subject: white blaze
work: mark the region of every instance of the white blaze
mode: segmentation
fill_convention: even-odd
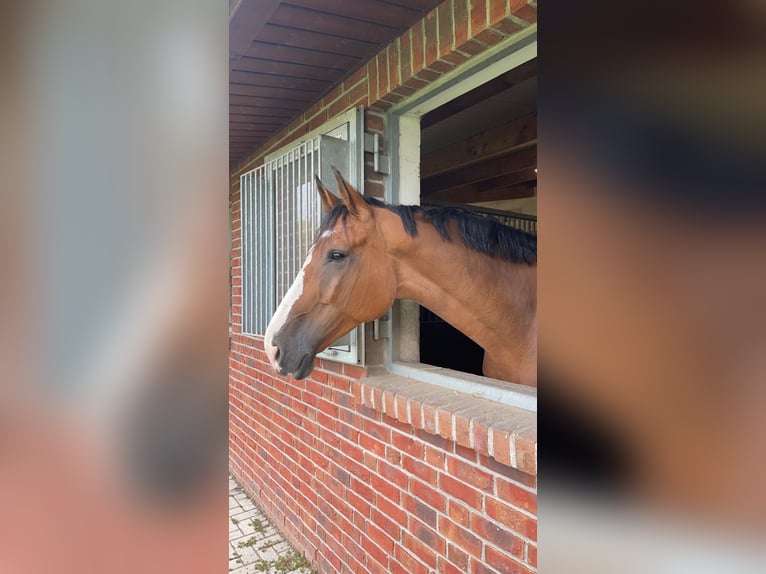
[[[277,347],[272,344],[273,337],[282,327],[285,323],[295,302],[300,298],[303,292],[303,287],[304,271],[311,261],[313,248],[309,253],[302,267],[288,291],[280,303],[266,330],[264,337],[264,343],[265,351],[273,368],[278,372],[279,368],[276,359]]]

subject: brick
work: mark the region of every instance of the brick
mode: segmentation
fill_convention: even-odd
[[[530,566],[537,568],[538,563],[537,558],[537,546],[532,544],[527,544],[527,561]]]
[[[400,56],[400,77],[402,82],[408,80],[412,74],[412,58],[411,29],[403,33],[399,38]]]
[[[469,30],[470,26],[468,8],[470,0],[454,0],[454,32],[455,46],[460,46],[468,40]]]
[[[487,540],[505,551],[518,557],[523,559],[524,547],[524,542],[513,532],[507,528],[487,520],[483,517],[475,514],[472,518],[472,531],[479,536]]]
[[[402,532],[402,544],[422,561],[433,569],[436,565],[436,556],[433,550],[425,544],[413,536],[406,532]]]
[[[438,532],[447,538],[447,540],[453,543],[462,550],[477,558],[481,558],[483,545],[480,539],[472,533],[451,521],[444,516],[439,516],[438,521]]]
[[[521,488],[515,484],[499,477],[496,481],[496,491],[499,498],[513,506],[527,511],[534,514],[537,514],[537,494]]]
[[[469,555],[458,547],[451,543],[447,543],[447,558],[463,572],[467,572],[468,570]]]
[[[455,454],[464,459],[472,463],[477,463],[479,459],[478,455],[473,448],[463,446],[459,444],[455,444],[454,450]]]
[[[448,516],[456,523],[467,528],[470,526],[470,517],[471,513],[469,509],[457,502],[450,500],[448,503]]]
[[[492,435],[492,456],[499,462],[506,465],[511,465],[511,439],[510,432],[498,429],[491,429]]]
[[[477,40],[481,41],[490,46],[498,43],[504,39],[504,35],[494,30],[490,29],[486,29],[475,36]]]
[[[370,485],[378,495],[382,495],[395,502],[399,502],[400,490],[388,480],[371,474]]]
[[[440,492],[433,487],[414,480],[410,483],[410,493],[414,496],[441,512],[445,512],[446,508],[446,497]]]
[[[388,565],[388,556],[391,554],[382,549],[376,544],[373,541],[369,535],[362,538],[362,546],[367,554],[367,562],[371,558],[376,561],[384,567]],[[341,569],[335,570],[326,570],[329,572],[337,572]],[[371,524],[370,527],[374,528]]]
[[[454,440],[454,436],[452,430],[452,416],[451,412],[443,409],[437,409],[436,411],[438,434],[444,438],[450,440]]]
[[[424,20],[425,51],[424,54],[424,67],[430,66],[438,57],[438,46],[439,42],[438,33],[438,25],[437,10],[433,10],[427,14]]]
[[[453,7],[451,1],[441,3],[437,8],[438,26],[438,35],[439,39],[438,46],[438,53],[440,58],[452,50],[454,38],[453,21]]]
[[[383,513],[376,509],[372,509],[370,516],[371,521],[382,530],[394,541],[399,541],[401,529],[396,523]]]
[[[368,68],[365,66],[361,66],[343,80],[343,89],[347,90],[361,81],[367,79]]]
[[[430,434],[437,434],[439,429],[438,430],[437,409],[433,405],[424,403],[422,407],[423,419],[422,424],[425,431]]]
[[[354,365],[343,365],[343,374],[348,378],[357,380],[366,378],[367,374],[367,370],[363,367],[361,367]],[[363,86],[365,84],[360,84],[355,87]],[[352,94],[351,99],[355,99]],[[383,129],[381,126],[381,132]],[[382,119],[380,121],[382,124]],[[353,95],[353,89],[352,92]]]
[[[480,509],[482,502],[482,495],[475,488],[453,478],[445,474],[441,474],[439,481],[439,487],[447,493],[456,498],[464,502],[475,509]]]
[[[403,452],[408,454],[417,459],[422,459],[424,454],[424,446],[422,442],[416,440],[411,436],[396,432],[392,434],[392,445]]]
[[[377,58],[371,58],[367,65],[368,91],[369,99],[371,103],[377,101],[378,97],[377,61]]]
[[[504,0],[489,0],[488,3],[489,11],[488,15],[489,19],[488,22],[489,26],[493,26],[507,15],[506,8],[507,10],[507,2]]]
[[[510,11],[512,15],[525,21],[531,23],[537,22],[537,8],[525,0],[510,0]]]
[[[386,499],[380,499],[378,502],[377,508],[388,517],[402,527],[407,525],[407,515],[401,507]]]
[[[488,442],[488,427],[486,423],[476,419],[472,419],[471,422],[472,448],[481,455],[489,455]]]
[[[398,545],[395,548],[394,555],[395,559],[400,563],[398,572],[402,572],[405,574],[428,574],[429,571],[427,567],[420,562],[407,550],[403,547]]]
[[[467,61],[468,57],[459,52],[452,52],[445,54],[442,58],[443,60],[450,63],[454,65],[458,65],[463,63]]]
[[[437,514],[435,510],[424,503],[417,498],[402,492],[401,498],[402,506],[418,519],[429,526],[436,527]],[[414,518],[410,517],[410,523],[407,523],[411,530],[411,522]]]
[[[422,70],[425,65],[424,48],[424,22],[421,20],[411,28],[412,69],[412,73],[415,74],[421,70]]]
[[[431,466],[421,461],[406,455],[402,457],[402,464],[403,468],[414,475],[430,484],[435,484],[437,479],[437,471]]]
[[[474,39],[470,39],[457,47],[459,50],[471,56],[477,55],[486,50],[487,45]]]
[[[377,62],[378,82],[378,99],[382,98],[386,94],[388,93],[388,59],[386,50],[383,50],[376,55]]]
[[[533,574],[533,571],[517,561],[496,549],[489,546],[488,545],[486,553],[486,562],[500,574]]]
[[[378,467],[378,472],[383,478],[402,489],[406,490],[408,485],[409,479],[403,472],[390,464],[379,460]]]
[[[486,498],[486,514],[494,520],[532,540],[536,540],[537,536],[537,523],[535,519],[528,516],[493,498]]]
[[[427,525],[417,520],[411,520],[409,531],[422,543],[434,551],[435,553],[444,555],[446,552],[446,540],[434,530],[436,527],[435,520],[432,529],[431,525]]]
[[[400,85],[401,81],[400,70],[400,63],[399,42],[395,40],[388,47],[389,91]]]
[[[447,462],[447,469],[451,474],[469,484],[488,492],[494,491],[494,483],[493,476],[489,473],[475,466],[473,466],[459,459],[452,457],[448,457]]]
[[[524,431],[522,430],[514,436],[514,443],[516,458],[516,465],[518,469],[530,474],[536,475],[537,471],[537,458],[536,454],[537,440],[536,431]]]
[[[440,574],[463,574],[468,571],[465,569],[460,569],[444,559],[443,557],[437,557],[437,572]]]
[[[416,78],[424,81],[428,83],[432,82],[438,79],[441,75],[441,74],[430,69],[424,68],[417,73]]]
[[[386,442],[391,442],[391,431],[389,427],[383,424],[375,422],[365,419],[363,422],[363,431],[376,439]]]
[[[486,29],[487,25],[487,0],[471,0],[470,25],[470,36],[474,37],[482,31]]]
[[[430,465],[440,470],[445,468],[446,456],[443,449],[435,448],[426,445],[425,450],[425,461]]]
[[[522,20],[514,19],[516,17],[509,17],[500,21],[493,26],[493,29],[505,35],[511,35],[526,27],[528,24],[524,23]]]

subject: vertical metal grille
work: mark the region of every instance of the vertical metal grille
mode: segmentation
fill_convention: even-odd
[[[272,158],[263,166],[241,176],[242,220],[243,332],[252,335],[263,334],[277,306],[291,286],[311,248],[315,234],[321,222],[321,202],[316,191],[314,176],[319,175],[328,187],[337,193],[331,166],[335,166],[353,180],[357,177],[356,159],[361,139],[356,133],[363,126],[356,118],[337,125],[329,135],[321,135],[297,145],[281,155]],[[362,343],[359,328],[338,340],[319,357],[355,364],[360,362]]]
[[[264,332],[274,310],[273,269],[274,254],[273,212],[273,201],[266,175],[266,167],[263,166],[241,176],[242,234],[242,282],[243,304],[242,314],[243,332],[250,334],[259,334]]]
[[[243,332],[250,334],[263,334],[276,307],[291,285],[310,249],[314,233],[321,221],[321,204],[315,188],[314,174],[319,173],[319,137],[300,145],[265,165],[241,176],[242,224]]]
[[[279,262],[280,268],[276,278],[276,296],[277,302],[282,299],[294,280],[311,248],[314,233],[319,226],[321,214],[321,204],[315,188],[314,175],[319,170],[319,137],[298,146],[272,162],[273,196],[276,202],[276,210],[278,225],[276,236],[276,257]]]

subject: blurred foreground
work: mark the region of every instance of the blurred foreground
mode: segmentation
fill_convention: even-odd
[[[0,152],[2,159],[0,209],[0,317],[0,571],[17,573],[162,572],[225,572],[227,557],[227,393],[228,213],[226,56],[227,8],[217,2],[123,2],[75,0],[66,2],[4,3],[0,14],[2,74],[0,81]]]
[[[540,214],[540,516],[541,572],[766,572],[766,415],[766,41],[766,10],[763,3],[584,3],[541,2],[539,210]]]

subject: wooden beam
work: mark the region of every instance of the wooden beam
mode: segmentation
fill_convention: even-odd
[[[436,192],[461,186],[525,170],[535,169],[537,160],[537,149],[534,145],[513,153],[487,160],[452,171],[427,178],[421,180],[421,194],[428,195]]]
[[[515,185],[499,187],[490,191],[484,192],[480,192],[463,188],[456,188],[440,193],[429,196],[429,199],[452,202],[463,203],[472,203],[526,198],[534,196],[535,192],[536,182],[527,182]]]
[[[421,120],[421,129],[424,129],[441,121],[480,102],[498,94],[519,83],[537,75],[537,59],[535,58],[476,88],[424,115]]]
[[[521,117],[505,124],[485,131],[468,138],[429,153],[423,156],[421,160],[421,177],[425,178],[482,160],[504,154],[511,150],[535,144],[537,135],[537,114],[533,113]]]
[[[442,199],[442,194],[451,194],[476,193],[480,194],[492,191],[496,189],[523,184],[536,181],[537,175],[532,167],[530,168],[513,173],[492,178],[455,187],[439,190],[429,189],[421,194],[423,198],[432,199]]]

